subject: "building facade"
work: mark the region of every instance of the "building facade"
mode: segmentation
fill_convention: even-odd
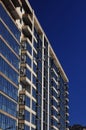
[[[68,109],[69,109],[68,104],[68,79],[50,44],[48,39],[36,17],[34,11],[27,0],[0,0],[0,129],[6,129],[8,128],[12,130],[67,130],[69,122],[68,117],[69,116]]]

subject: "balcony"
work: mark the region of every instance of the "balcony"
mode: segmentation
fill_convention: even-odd
[[[20,82],[26,85],[30,85],[31,83],[31,81],[26,77],[21,77],[20,80]]]
[[[18,119],[23,120],[25,119],[24,109],[20,109]]]
[[[57,97],[58,102],[60,102],[61,98],[60,100],[60,96]]]
[[[16,8],[13,3],[15,3],[10,0],[3,0],[4,5],[8,8],[7,9],[15,20],[18,19],[20,19],[20,17],[17,11],[16,12]]]
[[[22,17],[22,13],[20,7],[16,7],[16,11],[18,14],[21,19]]]
[[[28,14],[23,14],[23,20],[26,26],[27,24],[30,28],[32,31],[32,23],[31,16]]]
[[[26,38],[27,36],[32,44],[32,33],[30,27],[27,25],[26,25],[22,27],[22,31]]]
[[[21,66],[20,69],[20,75],[21,77],[25,77],[26,75],[26,67],[25,66]]]
[[[61,116],[60,117],[60,113],[58,113],[58,120],[59,120]]]
[[[21,53],[21,56],[20,59],[21,57],[20,62],[21,64],[25,64],[26,62],[26,53]]]
[[[26,13],[31,14],[32,14],[32,9],[29,3],[28,4],[28,0],[21,0],[22,4],[23,7]]]
[[[69,95],[69,93],[66,89],[65,93],[68,95]]]
[[[69,122],[70,121],[66,120],[66,123],[69,124]]]
[[[13,3],[15,7],[20,7],[21,5],[21,0],[11,0]]]
[[[66,83],[64,83],[65,89],[65,91],[68,91],[68,84]]]
[[[59,121],[58,123],[58,127],[59,129],[61,125]]]
[[[67,105],[65,105],[65,108],[69,109],[69,106]]]
[[[57,89],[60,93],[60,87],[58,83],[57,88]]]
[[[69,113],[66,112],[66,116],[70,117],[69,116]]]
[[[19,105],[25,105],[25,95],[21,95],[23,94],[19,95]]]
[[[65,98],[66,102],[69,102],[69,99],[67,97]]]
[[[19,130],[24,130],[24,122],[20,122],[19,120],[18,129]]]
[[[23,114],[19,114],[19,118],[18,116],[19,120],[24,120],[25,116]]]

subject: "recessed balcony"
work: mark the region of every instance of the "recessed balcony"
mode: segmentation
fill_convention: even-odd
[[[64,106],[68,109],[69,109],[69,106],[67,105]]]
[[[65,93],[68,95],[69,95],[69,93],[66,89]]]
[[[21,0],[11,0],[13,3],[15,7],[20,7],[21,3]]]
[[[66,114],[69,118],[69,113],[66,112]]]
[[[23,8],[24,8],[25,12],[29,13],[27,14],[32,14],[32,9],[29,3],[28,4],[28,0],[21,0]]]
[[[69,122],[70,121],[66,120],[66,123],[69,124]]]
[[[30,28],[32,31],[32,24],[31,15],[27,14],[23,14],[23,20],[26,26],[27,24]]]
[[[25,118],[26,117],[22,114],[19,114],[18,118],[20,119],[18,120],[24,120]]]
[[[25,75],[24,77],[20,77],[20,82],[26,85],[32,84],[31,83],[31,82]]]
[[[22,13],[20,7],[16,7],[16,11],[20,18],[22,18]]]
[[[26,38],[27,37],[28,37],[32,44],[32,33],[29,27],[29,26],[26,25],[22,27],[22,31]]]
[[[15,20],[18,19],[20,19],[20,17],[17,11],[16,12],[16,8],[11,0],[3,0],[3,2],[5,6],[6,8],[7,6],[7,9]]]
[[[69,102],[69,100],[66,96],[65,100],[68,102]]]
[[[19,105],[25,105],[25,96],[26,95],[23,94],[19,95]]]

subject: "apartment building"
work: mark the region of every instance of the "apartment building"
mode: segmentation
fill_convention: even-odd
[[[69,117],[68,108],[69,110],[68,103],[69,102],[68,95],[68,79],[59,61],[52,48],[50,43],[37,18],[28,0],[0,0],[0,129],[23,130],[67,130],[69,122],[68,117]]]

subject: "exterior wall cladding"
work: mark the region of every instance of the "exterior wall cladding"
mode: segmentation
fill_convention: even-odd
[[[0,129],[5,130],[5,129],[18,130],[68,130],[68,115],[69,117],[68,111],[69,107],[68,106],[68,79],[59,62],[48,40],[37,19],[32,8],[27,0],[0,0]]]

